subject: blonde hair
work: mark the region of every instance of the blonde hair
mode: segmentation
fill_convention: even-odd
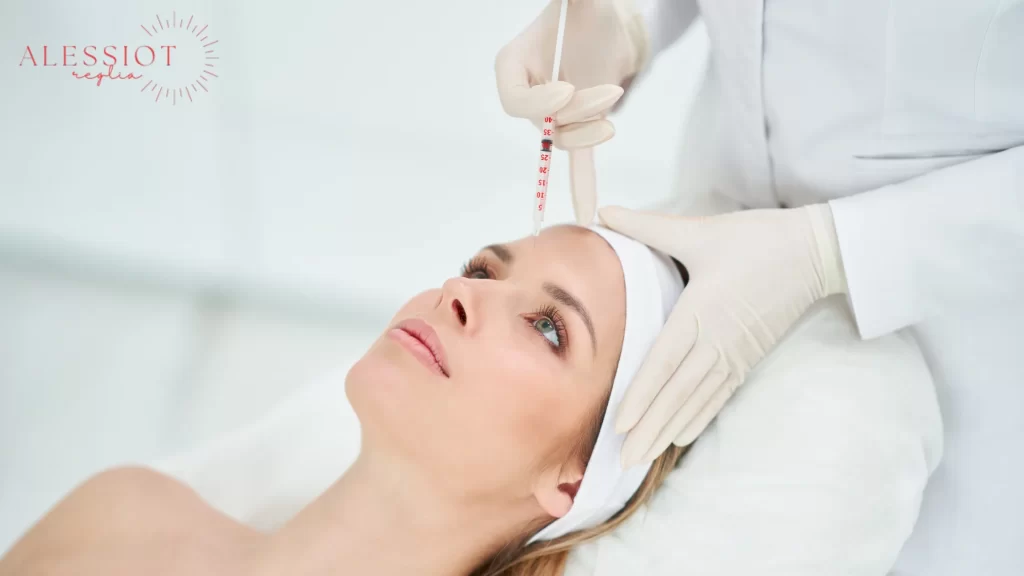
[[[559,576],[563,574],[570,550],[575,546],[597,538],[610,532],[623,523],[651,497],[664,480],[675,468],[678,462],[688,449],[672,445],[655,460],[643,482],[637,491],[622,510],[604,524],[588,530],[571,533],[550,541],[537,542],[527,546],[523,546],[528,537],[537,530],[531,531],[513,546],[502,550],[469,576]]]

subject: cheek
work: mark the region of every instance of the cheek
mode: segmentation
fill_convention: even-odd
[[[578,395],[579,386],[574,384],[569,370],[555,357],[538,345],[535,351],[525,344],[518,347],[508,347],[477,357],[472,386],[468,392],[470,404],[475,405],[472,428],[488,442],[502,447],[501,451],[511,466],[521,469],[565,445],[578,428],[576,416],[587,402]]]

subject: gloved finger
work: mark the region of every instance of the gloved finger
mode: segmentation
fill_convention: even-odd
[[[692,267],[700,255],[699,234],[693,234],[703,221],[703,217],[689,218],[675,216],[663,213],[635,211],[616,206],[602,208],[599,212],[599,218],[607,227],[675,257],[688,267]]]
[[[621,86],[625,92],[623,93],[628,93],[632,84],[635,80],[636,76],[635,75],[628,77],[622,81]],[[613,106],[611,111],[615,112],[622,108],[626,99],[627,98],[620,98]]]
[[[684,306],[678,305],[669,317],[627,391],[620,406],[616,420],[616,430],[619,434],[633,429],[644,415],[664,386],[692,349],[697,338],[698,328],[695,316]],[[697,378],[704,376],[700,374]]]
[[[719,389],[729,375],[725,371],[713,370],[707,374],[693,393],[685,402],[659,434],[646,454],[635,461],[639,462],[650,462],[654,460],[667,449]]]
[[[583,148],[569,151],[570,186],[572,195],[574,211],[577,225],[585,227],[591,225],[596,213],[596,173],[593,148]]]
[[[559,136],[559,132],[566,129],[566,127],[577,126],[581,124],[586,124],[592,122],[605,120],[604,114],[596,114],[572,123],[561,124],[555,129],[554,136],[554,141],[556,146],[560,143]],[[534,126],[541,132],[544,128],[544,121],[540,119],[533,121]]]
[[[717,362],[718,352],[712,346],[696,345],[661,388],[637,424],[631,429],[622,449],[622,457],[629,464],[637,462],[650,451],[656,439],[678,410],[695,391]],[[674,436],[668,439],[666,445],[673,440]]]
[[[607,141],[614,136],[615,130],[612,123],[603,119],[599,119],[566,125],[554,131],[553,144],[558,148],[564,150],[573,150],[583,148],[591,148]]]
[[[611,84],[606,84],[575,91],[567,104],[556,112],[554,119],[556,127],[574,123],[600,116],[611,108],[622,96],[624,92],[622,88]]]
[[[555,127],[560,130],[569,125],[589,122],[593,120],[603,120],[605,115],[617,99],[623,96],[623,89],[613,84],[603,84],[603,85],[574,92],[567,105],[554,114]],[[536,118],[532,121],[538,130],[544,129],[544,120],[550,116],[546,116],[542,118]],[[557,130],[555,134],[557,139]]]
[[[674,443],[678,446],[686,446],[695,441],[722,409],[735,391],[739,384],[739,377],[731,374],[721,385],[700,411],[682,431],[677,437]]]
[[[499,98],[503,108],[509,116],[533,120],[556,113],[570,102],[576,88],[570,83],[562,81],[550,82],[531,86],[526,68],[516,60],[503,61],[503,57],[500,53],[496,64]]]

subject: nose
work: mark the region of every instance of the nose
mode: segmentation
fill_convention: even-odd
[[[447,280],[442,287],[441,307],[446,308],[451,314],[458,326],[470,330],[474,327],[478,318],[478,307],[479,295],[472,285],[472,280],[457,277]]]
[[[468,320],[468,315],[465,309],[465,306],[461,303],[459,299],[455,298],[452,302],[451,306],[453,311],[454,311],[459,322],[464,328],[467,324]]]
[[[482,329],[490,321],[502,322],[502,319],[511,318],[513,311],[523,307],[525,295],[521,287],[513,282],[505,280],[490,280],[455,277],[447,280],[441,287],[442,296],[439,308],[453,320],[452,325],[471,335]]]

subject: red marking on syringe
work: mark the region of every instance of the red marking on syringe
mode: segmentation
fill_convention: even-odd
[[[543,127],[540,155],[535,196],[534,225],[534,235],[538,234],[543,221],[547,200],[547,193],[550,169],[552,150],[554,123],[553,117],[545,117]]]

